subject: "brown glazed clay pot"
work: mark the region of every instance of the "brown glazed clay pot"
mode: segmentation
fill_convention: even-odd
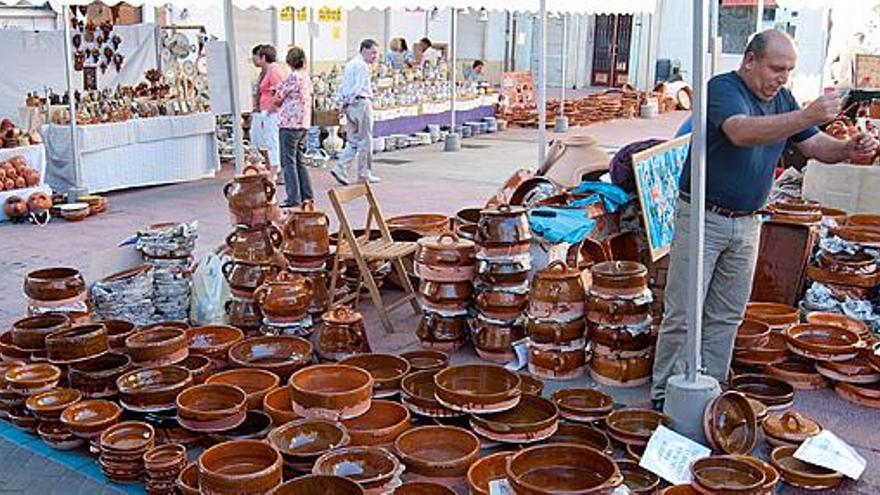
[[[768,343],[771,330],[770,326],[766,323],[755,320],[744,319],[740,324],[736,335],[734,347],[737,349],[745,349],[760,348],[764,346]]]
[[[438,372],[434,377],[436,387],[435,394],[436,399],[444,406],[452,410],[474,414],[499,412],[511,409],[518,403],[521,395],[520,385],[521,381],[519,375],[500,366],[475,364],[457,366],[446,368]]]
[[[312,292],[312,283],[310,279],[296,275],[290,272],[281,272],[273,278],[267,280],[254,292],[254,298],[259,305],[263,314],[274,322],[296,322],[304,317],[310,305]]]
[[[263,317],[259,307],[256,303],[250,300],[231,299],[226,302],[225,307],[228,321],[230,325],[240,328],[257,328],[261,326]]]
[[[745,319],[756,320],[770,325],[772,330],[783,330],[789,326],[798,322],[800,317],[797,309],[787,305],[775,303],[749,302],[746,308]]]
[[[789,350],[801,356],[813,359],[827,361],[846,361],[856,357],[861,347],[859,335],[852,331],[841,327],[809,324],[800,324],[789,327],[785,332],[788,343]]]
[[[780,473],[784,481],[793,486],[800,488],[812,490],[832,491],[842,483],[844,477],[841,473],[798,460],[793,456],[798,447],[782,446],[774,449],[770,455],[770,462]]]
[[[467,315],[448,317],[439,316],[437,313],[425,312],[419,321],[417,332],[422,347],[444,353],[451,353],[456,351],[467,341],[470,334],[470,326]]]
[[[272,419],[273,425],[283,425],[291,421],[301,418],[293,412],[289,387],[282,386],[275,389],[266,394],[263,399],[263,409]]]
[[[838,326],[856,332],[863,340],[872,334],[864,322],[842,314],[825,312],[812,312],[807,314],[806,319],[807,323],[822,325]]]
[[[99,357],[70,365],[68,372],[68,378],[71,387],[81,391],[86,399],[108,398],[116,396],[118,392],[116,382],[117,378],[130,370],[132,365],[130,357],[124,354],[107,353]]]
[[[436,386],[434,378],[438,371],[432,370],[412,372],[401,380],[401,402],[412,412],[420,416],[431,417],[458,417],[464,414],[448,409],[439,402],[435,396]]]
[[[406,466],[408,473],[434,478],[453,478],[466,476],[467,471],[471,464],[478,458],[480,450],[480,440],[472,433],[459,427],[441,426],[423,426],[406,431],[397,438],[394,444],[395,451]]]
[[[475,302],[475,306],[479,313],[488,318],[504,321],[509,320],[514,320],[520,317],[527,308],[529,297],[528,293],[519,293],[496,290],[483,290],[476,295]]]
[[[481,436],[497,442],[519,444],[527,444],[541,441],[547,439],[556,432],[558,425],[558,410],[552,401],[534,395],[524,394],[517,405],[512,409],[498,413],[472,416],[470,420],[470,425],[474,432]]]
[[[176,328],[164,327],[137,331],[126,339],[126,350],[135,366],[141,367],[162,366],[175,364],[185,359],[189,354],[186,331]]]
[[[119,319],[101,320],[106,328],[108,335],[109,344],[111,351],[120,352],[125,352],[125,339],[136,331],[137,329],[136,325],[130,321]]]
[[[251,298],[254,292],[259,287],[267,280],[277,275],[281,269],[276,264],[260,264],[229,260],[222,265],[222,270],[231,290],[232,294],[244,298]]]
[[[101,323],[97,324],[80,325],[57,331],[46,336],[45,340],[48,357],[51,362],[62,364],[69,364],[84,361],[101,355],[109,351],[109,344],[106,327]]]
[[[482,359],[501,364],[505,364],[515,359],[513,344],[525,338],[525,329],[517,323],[509,324],[499,324],[478,316],[475,325],[473,339],[475,350]]]
[[[386,446],[392,444],[397,437],[412,426],[409,410],[398,403],[385,400],[373,400],[369,410],[361,416],[341,421],[351,438],[351,446]]]
[[[239,329],[231,326],[221,325],[207,325],[189,328],[185,332],[190,354],[204,356],[212,359],[220,367],[225,367],[229,349],[244,338],[243,332]]]
[[[514,207],[507,205],[501,205],[494,209],[486,209],[481,211],[477,229],[476,243],[485,247],[503,247],[521,244],[530,242],[531,237],[531,231],[528,224],[528,219],[525,208],[519,207]]]
[[[745,455],[751,452],[757,442],[757,423],[754,410],[745,395],[734,391],[727,391],[710,402],[704,413],[704,429],[706,437],[713,449],[728,454],[734,454]]]
[[[26,296],[31,299],[41,301],[53,301],[69,299],[81,295],[86,289],[85,281],[79,271],[73,268],[60,267],[35,270],[28,273],[25,278],[23,290]]]
[[[120,396],[119,402],[128,410],[139,412],[152,412],[170,410],[174,409],[177,395],[192,384],[192,376],[188,370],[179,366],[162,366],[164,367],[143,368],[130,371],[118,377],[116,381],[116,385]]]
[[[295,372],[289,379],[293,409],[296,414],[308,418],[323,418],[336,420],[356,417],[366,412],[370,408],[373,386],[373,377],[366,371],[356,367],[334,364],[322,364],[308,367]]]
[[[81,438],[97,438],[110,426],[117,423],[122,412],[122,408],[113,402],[102,400],[85,400],[68,407],[62,412],[60,419],[62,424],[66,426],[73,434]]]
[[[569,421],[584,422],[591,422],[604,419],[613,409],[614,401],[612,396],[598,390],[573,388],[557,390],[550,396],[559,409],[561,416]]]
[[[329,220],[326,214],[315,208],[313,200],[306,200],[299,209],[291,209],[283,229],[285,239],[281,249],[292,262],[301,259],[323,258],[330,255]]]
[[[561,443],[581,445],[593,448],[608,455],[613,455],[614,448],[611,440],[605,432],[595,427],[583,424],[567,423],[560,423],[555,434],[543,442],[547,444]]]
[[[506,479],[506,475],[505,470],[508,459],[513,455],[511,452],[499,452],[481,458],[472,464],[468,469],[467,476],[468,486],[472,495],[489,495],[489,483],[496,480]]]
[[[649,331],[644,331],[634,334],[624,328],[601,325],[590,324],[588,332],[589,337],[592,342],[601,346],[618,351],[642,351],[647,349],[653,345],[653,334]]]
[[[223,384],[235,386],[243,390],[247,396],[247,409],[260,409],[262,406],[263,399],[268,392],[279,386],[280,380],[278,376],[271,372],[265,370],[253,368],[237,368],[214,374],[206,380],[205,384]]]
[[[341,423],[324,419],[304,419],[300,418],[277,427],[268,433],[267,442],[282,454],[285,464],[299,471],[310,472],[314,463],[320,456],[329,451],[347,446],[351,440],[345,428]]]
[[[254,263],[272,263],[277,253],[277,249],[281,247],[282,237],[280,230],[271,225],[261,225],[255,226],[237,225],[234,231],[229,234],[226,239],[226,244],[229,248],[231,256],[236,260]]]
[[[188,370],[192,374],[194,384],[203,384],[208,377],[215,372],[214,361],[205,356],[197,355],[191,355],[177,364],[180,366]]]
[[[468,282],[473,280],[476,263],[474,242],[465,239],[461,239],[455,234],[447,233],[437,237],[431,237],[423,238],[418,241],[418,249],[415,256],[414,266],[416,275],[423,280],[439,282]]]
[[[272,372],[279,376],[282,380],[286,380],[293,372],[306,366],[312,362],[312,344],[303,338],[287,335],[275,336],[253,337],[234,344],[228,351],[229,360],[234,366],[261,369]]]
[[[515,453],[508,461],[506,468],[507,478],[516,493],[526,495],[544,495],[553,493],[580,494],[596,494],[609,495],[623,482],[623,478],[616,464],[610,457],[599,451],[585,446],[570,444],[548,444],[528,448]]]
[[[543,379],[562,380],[569,380],[577,378],[583,374],[586,364],[586,354],[584,348],[577,346],[565,347],[537,344],[530,342],[528,346],[529,366],[530,373]]]
[[[194,386],[181,392],[176,399],[177,414],[179,423],[188,430],[205,433],[225,431],[236,427],[244,422],[246,415],[247,395],[241,388],[232,385],[222,384],[204,384]]]
[[[199,480],[200,493],[207,495],[232,493],[267,494],[282,483],[282,458],[279,452],[269,444],[258,440],[234,440],[218,444],[204,451],[198,458]]]
[[[63,330],[70,327],[70,321],[68,317],[60,313],[51,313],[26,317],[13,322],[12,327],[12,340],[14,345],[25,351],[40,351],[46,349],[45,337],[56,331]]]
[[[583,282],[578,269],[570,269],[562,260],[555,260],[546,268],[538,272],[532,282],[529,294],[529,315],[535,318],[548,319],[559,321],[569,321],[585,317],[585,294]]]
[[[316,350],[319,357],[324,360],[336,361],[354,354],[371,352],[364,325],[362,315],[346,306],[335,306],[322,315],[323,324],[317,329]]]
[[[592,378],[598,382],[609,386],[626,387],[634,387],[642,385],[650,381],[653,362],[653,355],[649,349],[639,355],[630,357],[624,357],[604,354],[594,350],[590,363],[590,373]]]
[[[373,396],[377,398],[390,397],[395,395],[399,392],[401,379],[411,371],[408,361],[398,356],[391,354],[382,354],[366,353],[349,357],[339,362],[339,364],[358,367],[369,372],[373,378]]]
[[[419,293],[421,301],[426,308],[437,311],[453,311],[466,310],[473,293],[473,285],[470,281],[456,282],[437,282],[426,280],[421,280],[419,287]]]
[[[534,342],[541,344],[565,344],[578,339],[583,339],[585,335],[585,324],[583,318],[563,322],[552,320],[543,320],[530,317],[527,322],[526,328],[529,339]]]
[[[403,353],[399,356],[409,361],[411,372],[430,370],[437,371],[448,366],[449,357],[448,354],[439,351],[425,350],[413,351]]]
[[[644,293],[647,287],[647,268],[640,263],[629,261],[609,261],[596,264],[591,269],[592,283],[591,292],[608,298],[622,297],[623,298],[636,297]]]
[[[241,175],[236,176],[233,180],[225,185],[223,191],[228,203],[230,211],[235,213],[246,212],[259,208],[265,207],[274,202],[275,198],[275,187],[271,180],[254,167],[246,167]]]
[[[694,461],[691,468],[698,491],[710,493],[755,493],[763,486],[766,476],[761,468],[739,457],[729,456],[711,456]]]
[[[79,391],[68,388],[54,388],[44,392],[27,397],[26,404],[27,409],[39,420],[42,421],[57,422],[62,412],[65,408],[78,402],[82,399],[82,395]]]
[[[669,426],[669,418],[658,412],[646,409],[619,409],[611,412],[605,419],[606,430],[613,439],[628,445],[646,445],[653,433],[659,425]]]

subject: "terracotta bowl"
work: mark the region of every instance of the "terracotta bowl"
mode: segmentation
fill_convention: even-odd
[[[492,481],[506,479],[506,467],[508,459],[513,455],[511,452],[500,452],[479,459],[470,466],[467,472],[467,479],[470,493],[474,495],[489,495],[489,483]]]
[[[176,398],[178,420],[183,427],[189,430],[199,432],[216,432],[229,430],[240,425],[245,421],[246,413],[247,395],[241,388],[226,384],[204,384],[191,387],[179,393]]]
[[[790,351],[807,358],[825,361],[844,361],[855,358],[858,354],[860,338],[856,332],[837,326],[806,324],[792,325],[785,333]]]
[[[521,393],[520,386],[521,380],[518,374],[512,372],[500,366],[490,365],[463,365],[444,369],[437,373],[434,378],[436,387],[435,396],[442,405],[450,409],[470,413],[486,413],[499,412],[510,409],[516,406],[520,399]]]
[[[296,372],[289,378],[293,411],[302,417],[321,418],[336,420],[354,418],[366,412],[370,406],[374,381],[369,372],[357,367],[337,364],[323,364],[307,367]]]
[[[316,459],[325,453],[349,445],[350,438],[344,426],[340,423],[323,419],[299,419],[282,425],[272,430],[267,437],[267,441],[283,455],[286,464],[299,470],[310,471]]]
[[[771,332],[766,343],[762,346],[745,349],[735,349],[734,354],[734,362],[740,365],[760,367],[785,361],[789,354],[786,336],[779,332]]]
[[[61,413],[60,421],[76,436],[89,439],[98,437],[101,433],[113,424],[117,423],[122,412],[122,408],[112,402],[105,400],[85,400],[68,407]]]
[[[194,462],[187,465],[175,480],[175,486],[181,495],[199,495],[199,471],[197,463]]]
[[[140,330],[126,338],[126,349],[134,364],[141,367],[163,366],[175,364],[185,359],[190,354],[187,345],[187,338],[185,330],[171,327],[156,327],[150,329]]]
[[[23,291],[28,298],[40,301],[55,301],[73,298],[83,293],[86,289],[85,281],[79,271],[73,268],[63,267],[53,267],[32,271],[25,276]]]
[[[595,449],[578,445],[566,444],[549,444],[531,447],[515,453],[508,461],[506,468],[507,477],[515,492],[519,494],[535,495],[545,493],[585,494],[590,493],[609,493],[623,482],[623,477],[615,462],[608,456]]]
[[[291,336],[268,336],[264,337],[253,337],[237,343],[232,346],[229,351],[230,362],[239,367],[256,368],[273,372],[283,380],[287,380],[292,373],[306,366],[312,362],[313,349],[310,342],[299,337]]]
[[[457,492],[443,485],[429,482],[406,482],[394,490],[393,495],[456,495]]]
[[[447,408],[438,401],[435,394],[436,388],[434,377],[438,371],[428,371],[412,372],[401,380],[402,403],[412,412],[420,416],[439,418],[461,416],[465,414]]]
[[[188,348],[191,354],[200,355],[217,360],[218,364],[225,365],[228,350],[236,343],[244,339],[244,333],[239,329],[235,327],[224,325],[209,325],[194,327],[185,330]]]
[[[661,413],[652,410],[642,409],[620,409],[609,414],[605,419],[607,430],[610,436],[624,444],[645,445],[656,428],[660,425],[669,426],[669,418]]]
[[[703,422],[705,435],[710,445],[714,450],[729,454],[736,454],[745,455],[752,451],[756,443],[758,427],[754,409],[745,395],[735,391],[727,391],[711,401],[704,412]]]
[[[761,402],[771,410],[783,409],[790,406],[793,402],[794,398],[794,390],[792,386],[783,380],[759,374],[745,374],[736,376],[730,380],[730,388],[741,392],[747,396]]]
[[[226,371],[212,375],[206,380],[205,384],[224,384],[239,387],[247,394],[247,409],[261,409],[263,399],[267,393],[278,386],[280,382],[279,377],[273,373],[265,370],[253,368],[240,368]]]
[[[182,330],[186,330],[191,327],[186,322],[178,321],[162,321],[142,326],[138,329],[141,331],[146,330],[153,330],[159,328],[173,328]]]
[[[44,363],[37,363],[11,368],[4,374],[7,388],[23,396],[30,396],[47,391],[57,386],[62,374],[61,369],[53,365]]]
[[[341,421],[350,435],[352,446],[383,446],[392,444],[399,435],[411,427],[410,413],[407,408],[395,402],[384,400],[373,400],[369,410],[362,415],[354,418]]]
[[[130,321],[119,319],[101,320],[101,322],[106,328],[108,336],[108,343],[111,351],[121,352],[125,352],[125,340],[137,330],[136,326]]]
[[[36,418],[42,421],[58,421],[62,412],[65,408],[78,402],[82,399],[82,395],[79,391],[68,388],[55,388],[48,391],[27,397],[26,406]]]
[[[282,386],[275,389],[266,394],[263,399],[263,409],[272,419],[274,425],[282,425],[294,420],[301,418],[293,412],[292,404],[290,396],[290,388]]]
[[[383,492],[387,491],[403,471],[400,462],[395,456],[385,449],[376,447],[348,447],[328,452],[319,457],[315,462],[312,472],[318,475],[343,475],[356,482],[367,491],[375,490]]]
[[[774,329],[781,330],[789,326],[798,322],[800,318],[799,312],[796,308],[782,304],[775,303],[755,302],[749,302],[746,307],[745,318],[762,322],[768,324]]]
[[[524,444],[538,442],[548,438],[556,432],[558,424],[558,410],[555,404],[549,400],[533,395],[524,395],[513,409],[497,413],[475,416],[471,416],[470,425],[474,432],[483,437],[493,441],[504,443]]]
[[[364,495],[365,491],[359,484],[346,477],[326,475],[307,475],[290,480],[276,488],[271,494],[274,495],[312,495],[316,494],[327,495]]]
[[[781,379],[792,385],[797,390],[815,390],[825,388],[829,385],[826,378],[817,371],[816,364],[809,360],[798,360],[792,359],[780,363],[776,363],[765,367],[764,371],[767,375]]]
[[[171,443],[167,443],[162,445],[154,447],[145,452],[143,456],[144,465],[148,472],[157,472],[161,473],[170,469],[183,469],[187,462],[187,452],[186,447],[180,444]]]
[[[423,426],[406,431],[397,438],[394,444],[396,452],[406,466],[408,473],[435,478],[464,477],[470,465],[478,458],[481,445],[479,439],[473,434],[461,428],[446,426]]]
[[[39,422],[29,411],[27,408],[22,405],[17,405],[7,409],[7,413],[8,421],[15,427],[20,430],[30,433],[35,433]]]
[[[448,366],[449,358],[448,354],[438,351],[424,350],[412,351],[401,354],[400,356],[409,362],[411,372],[429,370],[438,371]]]
[[[31,358],[31,353],[21,349],[13,343],[13,332],[8,331],[0,333],[0,357],[4,360],[22,360],[29,361]]]
[[[59,422],[48,422],[44,421],[39,424],[37,428],[37,433],[42,441],[54,449],[59,450],[71,450],[76,449],[85,444],[85,440],[76,436],[65,426]]]
[[[106,328],[103,324],[87,324],[73,327],[55,332],[47,336],[45,340],[48,358],[51,362],[59,364],[69,364],[84,361],[101,355],[109,351],[109,343]]]
[[[768,342],[771,330],[769,325],[761,321],[744,319],[740,324],[737,331],[734,347],[738,349],[749,349],[763,346]]]
[[[636,495],[644,495],[656,493],[660,483],[659,477],[646,469],[639,466],[639,462],[627,460],[616,461],[619,469],[624,479],[623,484],[629,489],[629,493]]]
[[[206,356],[193,354],[177,364],[177,365],[190,371],[194,384],[203,384],[209,376],[214,372],[214,361],[210,358]]]
[[[131,369],[131,358],[124,354],[107,353],[96,358],[70,365],[68,372],[68,379],[72,387],[81,391],[84,397],[89,399],[115,397],[118,392],[116,384],[117,378]]]
[[[256,440],[235,440],[218,444],[204,451],[198,458],[199,482],[201,493],[239,493],[245,485],[249,493],[267,493],[282,483],[282,458],[279,452],[269,444]]]
[[[243,423],[236,427],[209,435],[211,439],[219,442],[231,440],[239,440],[250,439],[263,440],[271,430],[273,425],[271,417],[266,413],[261,410],[255,409],[246,411],[246,417]]]
[[[660,491],[660,495],[700,495],[700,492],[697,492],[695,488],[690,484],[684,485],[677,485],[668,487]]]
[[[7,386],[7,382],[5,376],[7,371],[24,366],[27,364],[25,361],[15,360],[4,360],[0,362],[0,390],[4,390]]]
[[[772,495],[774,492],[781,479],[779,471],[769,463],[755,457],[748,455],[737,457],[753,464],[762,470],[765,475],[765,480],[762,485],[763,495]]]
[[[373,378],[373,397],[381,398],[393,396],[399,392],[401,379],[410,371],[409,361],[401,357],[389,354],[360,354],[342,360],[338,364],[353,366],[363,369],[369,372]]]
[[[66,315],[59,313],[49,313],[40,315],[26,317],[13,322],[12,327],[12,340],[14,345],[23,350],[28,351],[38,351],[46,349],[46,345],[45,340],[46,336],[57,331],[65,329],[70,326],[70,320]]]
[[[139,412],[154,412],[172,410],[176,407],[175,400],[178,394],[192,384],[192,376],[188,370],[179,366],[161,366],[163,367],[145,368],[137,369],[123,374],[117,379],[116,384],[120,397],[119,402],[128,410]]]
[[[770,463],[779,471],[783,479],[788,483],[796,487],[813,490],[832,490],[839,486],[843,480],[843,474],[801,461],[793,457],[797,447],[776,447],[770,454]]]
[[[591,426],[571,423],[560,423],[555,433],[544,442],[548,444],[553,443],[560,443],[575,444],[590,447],[605,453],[609,456],[613,454],[613,446],[611,440],[605,432],[597,428]]]
[[[561,389],[553,392],[551,398],[558,408],[561,417],[570,421],[585,422],[601,421],[612,412],[614,402],[611,396],[598,390],[585,388],[573,388],[571,389]]]
[[[840,382],[858,384],[868,384],[880,382],[880,371],[876,370],[871,360],[873,352],[873,348],[861,352],[859,356],[851,360],[836,362],[815,362],[816,371],[828,379],[836,382]],[[880,356],[874,357],[876,361]]]
[[[151,425],[144,422],[136,421],[125,421],[111,426],[101,433],[99,442],[101,447],[102,453],[128,453],[132,452],[137,453],[138,457],[142,456],[144,452],[153,446],[155,438],[155,429]]]
[[[807,314],[806,319],[807,323],[821,325],[838,326],[856,332],[860,337],[864,338],[872,334],[864,322],[842,314],[826,312],[812,312]]]
[[[765,477],[763,469],[738,457],[730,456],[712,456],[694,461],[691,467],[694,478],[694,483],[698,485],[700,490],[707,490],[711,493],[754,493],[762,487]]]

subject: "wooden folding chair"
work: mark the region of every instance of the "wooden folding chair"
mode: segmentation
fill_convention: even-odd
[[[331,276],[330,294],[332,303],[336,296],[336,289],[340,274],[340,266],[346,260],[355,259],[360,273],[360,280],[354,293],[347,295],[338,302],[347,303],[357,299],[362,286],[366,285],[386,332],[393,333],[394,329],[388,314],[398,307],[409,302],[417,315],[421,312],[409,277],[402,262],[402,258],[414,253],[417,245],[411,242],[397,242],[393,240],[369,184],[360,184],[352,186],[329,190],[329,197],[340,224],[340,233]],[[383,302],[380,293],[369,267],[371,261],[391,262],[402,283],[405,295],[387,306]],[[365,232],[363,236],[356,238],[345,211],[343,205],[364,196],[369,206],[366,221]],[[370,232],[374,221],[381,234],[378,239],[370,240]]]

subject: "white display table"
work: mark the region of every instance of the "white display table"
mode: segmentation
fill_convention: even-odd
[[[2,210],[2,205],[9,196],[18,196],[26,200],[33,192],[40,191],[51,194],[51,190],[45,183],[46,159],[45,149],[43,144],[36,145],[14,148],[6,148],[0,149],[0,162],[4,162],[15,156],[24,156],[30,167],[38,171],[41,177],[41,181],[39,185],[33,187],[29,187],[7,191],[0,191],[0,222],[8,220]]]
[[[137,119],[125,122],[82,126],[77,128],[83,176],[82,180],[84,188],[92,193],[144,186],[188,181],[213,176],[219,168],[219,158],[215,133],[215,119],[212,113],[199,113],[191,115]],[[65,191],[74,186],[74,176],[69,127],[50,124],[41,128],[48,156],[47,181],[54,189]]]

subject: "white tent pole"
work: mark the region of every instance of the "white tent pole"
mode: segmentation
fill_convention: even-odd
[[[756,26],[755,28],[756,32],[762,31],[763,19],[764,10],[765,6],[765,0],[757,0]]]
[[[74,72],[73,63],[73,53],[70,24],[70,5],[63,5],[64,36],[65,68],[65,73],[68,97],[68,106],[70,114],[70,122],[71,152],[74,183],[68,198],[70,202],[75,202],[80,195],[87,192],[83,186],[83,179],[81,158],[78,139],[77,124],[77,113],[74,92],[73,76]]]
[[[554,131],[558,133],[567,132],[568,128],[568,120],[565,115],[565,98],[567,81],[566,77],[568,34],[567,28],[568,24],[567,13],[562,14],[562,32],[561,55],[561,92],[559,110],[554,125]]]
[[[458,8],[452,7],[451,12],[449,54],[450,80],[450,129],[444,144],[444,151],[456,151],[460,150],[460,144],[459,135],[455,132],[456,126],[456,97],[457,75],[457,48],[456,50],[457,38]]]
[[[537,97],[538,114],[539,118],[538,141],[538,168],[542,167],[545,161],[547,145],[546,112],[546,99],[547,79],[546,75],[547,67],[546,63],[547,49],[546,22],[546,0],[540,0],[539,23],[539,33],[538,37],[539,45],[539,61],[538,65],[539,77],[539,89]]]
[[[308,63],[309,68],[310,78],[314,76],[314,69],[315,65],[314,60],[314,33],[315,29],[314,8],[310,7],[309,10],[309,57],[308,56],[309,64]]]
[[[272,43],[281,54],[282,50],[280,46],[280,31],[278,23],[278,18],[279,16],[277,7],[274,6],[269,8],[269,12],[271,19],[270,24],[272,40]]]
[[[233,138],[234,160],[236,173],[242,173],[244,166],[244,153],[242,141],[242,123],[239,93],[238,88],[238,62],[234,28],[234,9],[232,0],[224,0],[223,5],[224,15],[225,35],[227,46],[227,56],[229,67],[228,75],[229,79],[230,96],[233,120],[232,126],[233,130]]]

